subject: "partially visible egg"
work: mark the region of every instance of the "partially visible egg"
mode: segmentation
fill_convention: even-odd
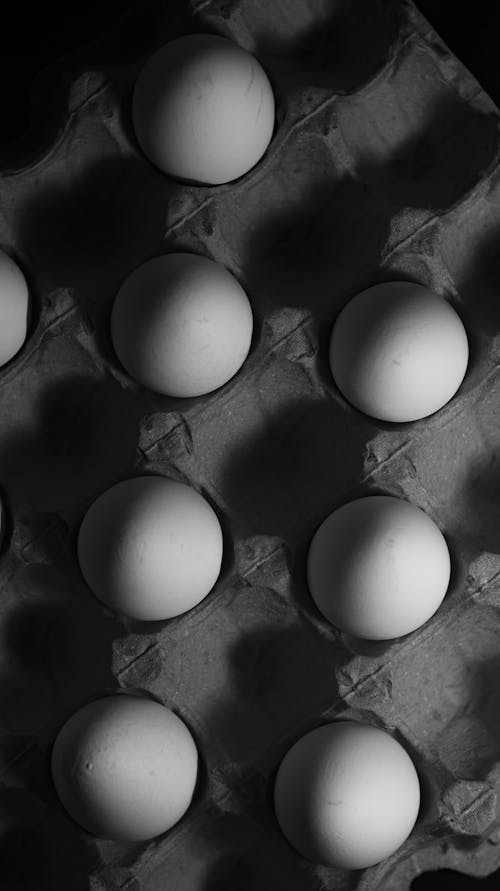
[[[356,637],[375,640],[391,639],[410,633],[426,622],[438,609],[444,598],[449,584],[451,568],[450,554],[443,535],[432,519],[416,506],[391,496],[369,496],[352,501],[340,507],[326,518],[314,535],[308,552],[307,571],[309,590],[318,608],[333,625]]]
[[[181,614],[193,608],[209,593],[216,581],[221,569],[223,542],[221,527],[215,512],[204,498],[186,484],[159,476],[141,476],[118,483],[99,496],[89,508],[80,526],[77,543],[78,561],[85,580],[95,595],[113,610],[139,620],[164,620]]]
[[[409,422],[431,415],[445,405],[457,391],[464,377],[468,362],[468,340],[463,324],[451,305],[422,285],[399,281],[387,282],[371,287],[355,296],[342,310],[333,326],[330,343],[330,365],[335,382],[348,401],[367,415],[390,422]]]
[[[29,297],[28,288],[25,277],[17,264],[5,252],[0,250],[0,367],[12,359],[21,348],[27,337]]]
[[[53,748],[51,761],[53,781],[60,800],[73,819],[91,833],[102,838],[127,841],[146,840],[165,832],[181,819],[191,803],[197,779],[198,755],[192,735],[182,720],[166,707],[152,700],[129,695],[115,695],[94,701],[73,714],[60,731]]]
[[[346,869],[360,869],[374,865],[393,854],[404,842],[412,830],[417,818],[420,804],[420,785],[413,762],[402,746],[387,733],[373,726],[346,721],[340,721],[319,727],[303,736],[286,754],[279,768],[275,782],[274,797],[276,815],[282,831],[292,846],[302,855],[315,863]]]
[[[273,92],[267,75],[255,57],[228,39],[211,34],[191,34],[174,40],[161,47],[148,59],[137,80],[133,95],[132,112],[133,124],[138,141],[146,156],[163,172],[179,179],[204,184],[220,184],[234,180],[249,171],[260,159],[268,147],[274,128],[275,106]]]
[[[111,336],[117,356],[129,374],[146,387],[161,394],[179,397],[192,397],[208,393],[220,387],[233,377],[246,359],[251,343],[253,324],[252,310],[246,294],[234,276],[218,263],[197,255],[185,253],[172,253],[152,259],[132,272],[121,287],[116,297],[111,314]]]

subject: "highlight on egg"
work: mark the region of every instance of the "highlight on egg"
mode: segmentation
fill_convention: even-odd
[[[146,387],[161,394],[177,397],[194,397],[214,391],[233,377],[244,363],[250,349],[253,326],[252,310],[246,293],[233,275],[220,264],[201,256],[187,253],[171,253],[148,261],[133,271],[122,285],[114,301],[111,316],[111,337],[117,357],[130,375]]]
[[[255,57],[225,37],[208,34],[191,34],[176,39],[162,46],[149,58],[138,77],[133,94],[132,117],[136,137],[145,155],[164,173],[185,181],[212,185],[230,182],[246,173],[257,164],[266,150],[272,137],[275,117],[275,105],[273,91],[267,75]]]
[[[421,285],[399,280],[376,285],[363,291],[350,300],[338,316],[331,333],[329,357],[333,377],[341,392],[351,404],[369,416],[391,422],[409,422],[429,416],[443,407],[459,389],[467,369],[469,352],[467,336],[462,322],[452,305]]]
[[[417,819],[420,803],[420,784],[413,762],[403,747],[389,733],[370,725],[347,721],[339,721],[316,728],[302,737],[291,747],[280,764],[274,786],[274,801],[276,817],[283,833],[291,845],[301,854],[314,863],[345,869],[361,869],[377,864],[397,851],[411,833]]]
[[[24,275],[15,261],[4,251],[0,250],[0,367],[10,361],[20,350],[26,339],[28,326],[29,296],[28,286]]]
[[[441,605],[449,586],[451,567],[449,550],[442,532],[428,515],[416,506],[393,496],[375,495],[354,500],[333,511],[322,523],[311,540],[307,560],[307,576],[309,589],[315,604],[328,621],[346,633],[362,639],[387,640],[408,634],[427,622]]]
[[[77,543],[78,562],[85,580],[96,597],[113,610],[135,619],[149,621],[165,620],[182,614],[194,607],[210,593],[220,573],[223,549],[223,538],[220,523],[213,509],[201,495],[186,484],[157,475],[132,478],[118,483],[100,495],[87,510],[80,527]]]
[[[188,728],[176,714],[156,701],[131,695],[119,694],[96,700],[84,706],[71,716],[59,732],[52,750],[51,767],[54,785],[61,803],[73,819],[89,832],[101,838],[122,841],[140,841],[152,838],[168,830],[182,818],[191,804],[197,780],[198,756],[196,745]]]

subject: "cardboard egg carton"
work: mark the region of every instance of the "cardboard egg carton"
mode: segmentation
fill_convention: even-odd
[[[500,520],[498,470],[500,146],[499,113],[480,87],[407,0],[353,4],[315,0],[217,0],[165,3],[134,7],[95,48],[91,67],[77,59],[48,76],[52,92],[40,88],[39,122],[23,143],[4,153],[0,181],[0,244],[17,259],[30,281],[33,310],[29,340],[16,358],[0,371],[0,478],[8,525],[0,562],[0,650],[1,868],[6,887],[58,891],[199,891],[248,889],[403,891],[420,872],[447,866],[480,877],[500,867],[500,725],[497,690],[500,659]],[[158,698],[185,719],[200,749],[200,778],[192,806],[178,826],[149,844],[125,845],[93,839],[71,822],[58,803],[50,779],[49,752],[60,725],[82,704],[118,687]],[[259,56],[272,81],[277,101],[277,129],[265,158],[242,179],[216,188],[173,183],[144,160],[133,138],[129,111],[132,86],[143,61],[158,45],[189,31],[221,32]],[[396,735],[413,758],[422,783],[422,810],[414,832],[395,855],[372,869],[348,873],[309,863],[288,846],[273,815],[272,785],[281,758],[296,739],[322,722],[341,717],[368,720]],[[74,544],[79,522],[93,498],[117,481],[147,471],[185,480],[211,501],[226,536],[223,572],[212,593],[192,611],[164,624],[142,624],[114,615],[92,597],[79,574]],[[439,611],[423,628],[400,640],[375,645],[349,639],[321,618],[307,592],[304,557],[316,527],[333,508],[370,491],[395,494],[424,508],[446,535],[454,563],[451,588]],[[137,386],[117,363],[109,339],[109,308],[122,279],[145,259],[174,249],[200,253],[226,265],[246,289],[253,307],[256,331],[250,357],[234,379],[209,396],[183,401],[158,396]],[[335,387],[328,367],[327,346],[332,323],[349,298],[365,287],[385,279],[415,279],[451,301],[466,324],[472,353],[467,377],[455,398],[436,415],[412,424],[384,424],[354,411]]]

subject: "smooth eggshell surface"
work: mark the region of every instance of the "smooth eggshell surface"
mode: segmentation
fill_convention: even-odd
[[[0,367],[12,359],[21,348],[26,338],[27,333],[29,298],[28,287],[24,276],[17,264],[4,252],[0,250]]]
[[[451,566],[449,551],[445,539],[438,527],[420,508],[394,497],[386,496],[370,496],[349,502],[336,510],[326,518],[313,537],[307,558],[307,573],[310,592],[318,608],[333,625],[356,637],[377,640],[389,639],[410,633],[428,620],[440,606],[449,585]]]
[[[79,532],[77,546],[80,568],[87,583],[96,596],[115,611],[140,620],[163,620],[182,614],[196,605],[210,592],[220,572],[223,546],[221,527],[214,511],[202,496],[185,484],[159,476],[143,476],[120,482],[99,496],[85,514]]]
[[[335,382],[348,401],[367,415],[390,422],[409,422],[428,416],[440,409],[453,397],[463,380],[468,364],[468,340],[463,324],[451,305],[421,285],[405,282],[387,282],[367,289],[353,298],[342,310],[333,327],[330,343],[330,365]]]
[[[220,264],[194,254],[174,253],[155,258],[142,265],[129,275],[116,296],[111,315],[111,336],[117,356],[129,374],[149,389],[167,395],[179,397],[192,397],[213,391],[233,377],[245,360],[250,347],[253,324],[252,312],[247,296],[235,278]]]
[[[410,834],[418,814],[420,802],[420,789],[418,777],[412,761],[401,745],[387,733],[373,726],[345,721],[322,726],[303,736],[286,754],[278,770],[274,795],[276,816],[284,834],[292,845],[304,856],[315,863],[346,869],[360,869],[376,864],[395,852]]]
[[[273,134],[275,107],[273,92],[267,76],[260,64],[253,56],[226,38],[204,34],[193,34],[176,39],[160,48],[146,63],[137,80],[133,96],[132,111],[133,124],[138,141],[146,156],[163,172],[181,180],[207,184],[220,184],[234,180],[249,171],[265,152]]]
[[[52,773],[55,787],[62,804],[74,820],[96,836],[113,840],[136,841],[149,839],[171,828],[186,812],[191,802],[197,779],[198,757],[194,741],[187,727],[173,712],[156,702],[128,695],[116,695],[95,701],[83,707],[70,718],[60,731],[52,751]]]

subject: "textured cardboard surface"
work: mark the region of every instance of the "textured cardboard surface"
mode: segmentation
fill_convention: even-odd
[[[5,157],[0,178],[0,244],[15,256],[31,282],[34,315],[29,339],[19,356],[0,371],[0,479],[8,523],[0,561],[0,668],[1,856],[12,888],[87,891],[208,891],[225,889],[405,889],[420,871],[449,866],[479,876],[500,866],[500,727],[497,676],[500,663],[500,510],[498,505],[500,261],[496,244],[500,222],[498,110],[408,1],[373,2],[362,7],[323,0],[186,2],[145,7],[138,42],[125,62],[63,77],[64,115],[56,101],[43,149],[32,139],[20,166]],[[58,805],[47,768],[51,745],[62,722],[83,703],[118,687],[148,691],[180,714],[194,733],[203,765],[193,807],[174,830],[146,845],[128,846],[93,839],[75,826]],[[172,182],[149,165],[136,147],[129,121],[130,92],[142,61],[157,45],[191,29],[223,32],[258,55],[272,80],[278,103],[277,130],[264,160],[240,181],[219,187],[194,187]],[[423,786],[423,804],[417,827],[400,851],[376,868],[351,874],[310,864],[294,853],[280,833],[272,809],[272,783],[278,764],[291,743],[317,724],[339,716],[367,719],[393,732],[414,758]],[[210,499],[226,533],[223,573],[212,593],[193,611],[160,626],[135,623],[107,612],[86,590],[75,559],[75,535],[85,510],[98,494],[117,481],[147,471],[185,480]],[[333,508],[365,492],[391,492],[421,506],[444,531],[453,556],[453,581],[442,608],[422,629],[400,640],[378,646],[351,641],[324,622],[307,593],[303,560],[314,529]],[[175,401],[146,392],[128,378],[113,356],[108,325],[111,302],[123,278],[139,263],[168,250],[196,251],[225,264],[246,288],[255,313],[256,333],[250,356],[237,377],[211,396]],[[472,360],[464,384],[451,403],[430,419],[407,425],[382,424],[350,408],[330,379],[326,347],[332,322],[351,295],[376,281],[414,278],[450,300],[466,323]]]

